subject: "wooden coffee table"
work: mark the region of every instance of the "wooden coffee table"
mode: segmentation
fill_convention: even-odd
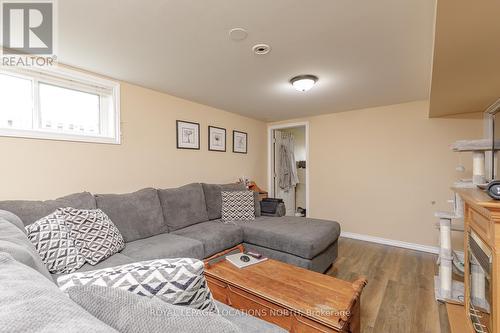
[[[238,309],[277,325],[291,332],[360,332],[360,295],[367,282],[363,277],[352,283],[270,259],[261,263],[240,269],[223,259],[213,264],[215,258],[219,258],[235,249],[231,249],[214,256],[205,261],[205,275],[210,289],[215,299],[232,307]],[[240,246],[236,248],[242,251],[244,247]]]

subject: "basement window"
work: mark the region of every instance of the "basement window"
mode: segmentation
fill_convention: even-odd
[[[67,69],[59,68],[55,69],[0,69],[0,136],[88,142],[116,144],[120,143],[119,83],[113,81]]]

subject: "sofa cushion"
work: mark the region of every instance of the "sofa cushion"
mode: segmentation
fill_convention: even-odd
[[[220,221],[210,221],[201,223],[172,232],[174,234],[200,241],[204,247],[204,256],[205,258],[243,242],[243,231],[239,226],[232,224],[225,224]]]
[[[204,251],[203,244],[199,241],[177,235],[166,233],[128,243],[127,243],[125,248],[121,253],[138,261],[143,260],[149,260],[163,258],[173,258],[186,257],[200,259],[204,259]]]
[[[137,260],[129,257],[121,253],[117,253],[100,262],[96,265],[85,264],[85,265],[80,268],[77,272],[81,272],[95,270],[112,267],[137,262]]]
[[[89,210],[76,209],[68,207],[59,209],[60,212],[65,215],[65,223],[70,229],[70,233],[81,253],[87,262],[93,266],[114,254],[122,250],[125,246],[123,238],[118,229],[104,212],[101,209]]]
[[[91,271],[74,273],[62,276],[57,279],[57,283],[62,291],[68,292],[72,288],[76,286],[97,285],[120,289],[150,298],[156,298],[171,304],[185,306],[195,309],[213,312],[218,312],[204,275],[204,263],[200,260],[189,258],[171,258],[169,259],[158,259],[138,262]]]
[[[269,248],[246,243],[243,243],[245,250],[258,253],[266,257],[313,271],[323,273],[331,266],[337,257],[338,253],[338,240],[330,245],[324,250],[312,259],[307,259],[288,253],[271,249]]]
[[[219,314],[226,319],[237,326],[241,332],[248,333],[287,333],[288,331],[274,324],[265,321],[259,318],[253,316],[247,313],[240,311],[225,304],[220,302],[216,301],[217,308],[219,309]]]
[[[235,333],[240,332],[237,327],[223,317],[211,312],[204,312],[180,306],[176,306],[158,300],[136,295],[129,292],[113,288],[108,288],[97,286],[83,286],[70,289],[69,297],[99,319],[123,333],[139,333],[162,332],[189,333],[193,332],[216,333]]]
[[[282,217],[263,217],[256,218],[253,222],[236,221],[244,230],[244,242],[264,247],[296,255],[306,259],[311,259],[320,253],[337,240],[340,234],[340,226],[337,222],[325,220],[286,216]]]
[[[96,265],[91,265],[87,263],[85,264],[79,269],[74,272],[83,272],[90,271],[122,265],[137,262],[137,260],[126,256],[120,253],[117,253],[106,259],[100,262]],[[67,274],[52,274],[52,280],[57,283],[57,279],[62,276]]]
[[[8,221],[0,217],[0,252],[4,252],[10,254],[15,260],[32,268],[51,281],[51,276],[48,270],[31,241],[27,238],[26,234],[15,225]]]
[[[31,268],[16,261],[8,254],[0,253],[0,331],[5,332],[60,332],[73,333],[88,332],[105,333],[118,332],[94,317],[71,300],[62,292],[58,289],[56,285]]]
[[[165,220],[165,222],[168,226],[169,231],[173,231],[198,223],[208,221],[208,216],[204,194],[201,183],[193,183],[178,188],[166,189],[159,189],[158,192]]]
[[[156,189],[150,188],[146,188],[135,192],[126,194],[96,194],[97,207],[106,213],[111,220],[117,227],[124,238],[125,242],[129,242],[153,236],[167,231],[163,218],[162,210]]]
[[[41,201],[11,200],[13,201],[0,201],[0,209],[12,212],[16,215],[23,221],[24,225],[28,225],[54,212],[58,208],[67,207],[71,207],[79,209],[96,209],[96,202],[94,196],[87,192],[73,194],[53,200]]]
[[[254,204],[255,208],[254,209],[255,213],[255,217],[259,217],[262,215],[261,212],[261,208],[259,194],[258,192],[253,191],[254,199]]]
[[[207,210],[209,219],[212,220],[221,219],[222,202],[221,191],[242,191],[247,189],[243,183],[235,183],[219,185],[220,184],[209,184],[203,183],[202,186],[204,192]]]
[[[65,215],[58,209],[53,213],[27,226],[26,227],[28,239],[34,244],[42,260],[47,266],[49,272],[57,274],[74,272],[85,264],[85,258],[80,252],[73,237],[71,235],[70,229],[65,223]]]
[[[26,231],[25,226],[21,219],[18,216],[11,212],[3,210],[0,210],[0,218],[2,218],[9,222],[15,226],[19,229],[25,234],[26,234]]]

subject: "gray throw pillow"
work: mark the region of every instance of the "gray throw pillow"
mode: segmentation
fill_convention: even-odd
[[[122,250],[125,246],[123,238],[118,229],[104,212],[100,209],[90,210],[85,210],[68,207],[57,210],[65,216],[64,221],[69,228],[71,236],[75,241],[80,253],[90,265],[95,265],[114,254]]]
[[[224,222],[231,221],[246,221],[255,219],[255,204],[253,191],[221,191],[222,199],[222,219]]]
[[[178,259],[160,259],[140,262],[118,266],[86,272],[80,272],[61,276],[56,280],[61,290],[66,291],[75,286],[98,285],[121,289],[145,296],[158,298],[173,305],[181,305],[205,311],[218,312],[204,276],[204,265],[202,261],[188,258]]]
[[[213,313],[208,313],[180,306],[175,306],[156,299],[151,299],[118,289],[99,286],[82,286],[71,288],[68,292],[69,298],[100,320],[123,333],[139,333],[162,332],[189,333],[195,332],[214,333],[233,333],[240,332],[236,326],[223,317]]]
[[[53,332],[76,333],[86,332],[105,333],[118,332],[94,317],[68,298],[65,294],[60,291],[55,284],[31,268],[17,261],[7,254],[0,251],[0,332]]]
[[[48,271],[54,274],[70,273],[75,271],[85,264],[85,257],[81,255],[77,246],[73,238],[71,237],[70,230],[65,223],[65,215],[57,209],[55,212],[31,224],[26,227],[27,235],[28,239],[33,243],[42,260],[46,264]]]

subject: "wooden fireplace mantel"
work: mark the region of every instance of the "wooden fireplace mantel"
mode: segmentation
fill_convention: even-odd
[[[464,281],[465,289],[465,305],[461,311],[465,319],[464,324],[469,327],[465,327],[455,332],[475,332],[471,322],[467,314],[469,310],[469,301],[470,289],[468,275],[469,277],[468,242],[468,235],[471,230],[480,237],[483,242],[491,249],[493,260],[492,264],[491,279],[492,283],[491,316],[492,333],[500,333],[500,232],[500,202],[489,197],[484,191],[477,188],[451,188],[464,200],[464,228],[465,277]],[[455,309],[454,313],[459,313],[461,312]],[[450,317],[450,323],[455,319]]]

